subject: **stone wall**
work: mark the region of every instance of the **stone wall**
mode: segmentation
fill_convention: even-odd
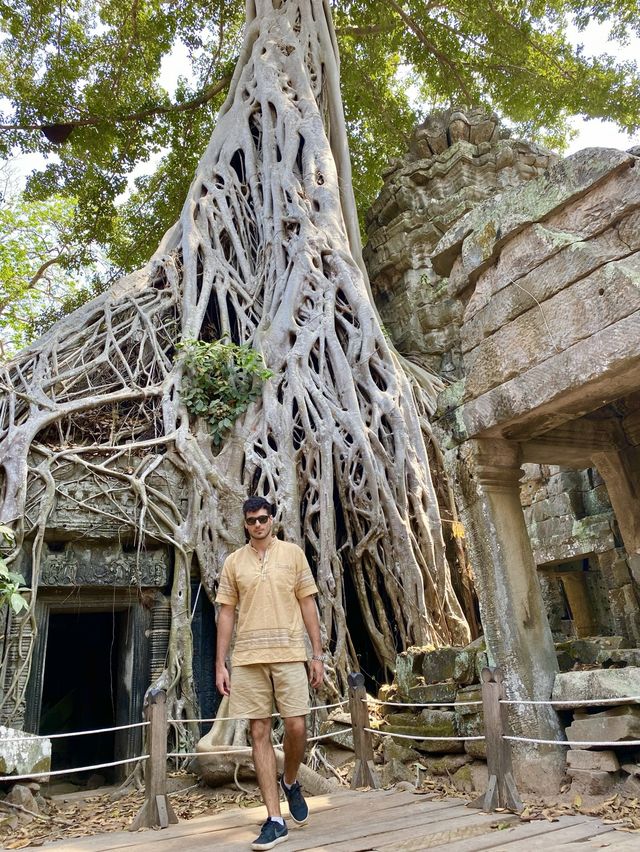
[[[416,762],[428,775],[447,777],[458,789],[484,791],[487,782],[485,742],[481,740],[454,741],[448,738],[483,736],[484,732],[480,672],[488,663],[483,640],[479,639],[465,648],[412,648],[397,657],[394,682],[380,690],[380,732],[396,736],[382,741],[383,781],[414,780]],[[567,740],[576,746],[557,745],[566,755],[566,773],[572,794],[602,796],[616,790],[630,796],[640,796],[640,748],[625,745],[625,740],[640,740],[640,648],[624,648],[624,638],[617,636],[593,640],[567,640],[556,645],[560,674],[556,675],[552,698],[560,715]],[[349,719],[341,721],[350,737]],[[603,750],[599,741],[613,744]],[[583,703],[593,700],[602,702],[588,706]],[[421,704],[446,705],[426,707],[415,706]],[[519,781],[526,790],[526,777]],[[352,748],[352,742],[343,742],[344,746]],[[330,723],[324,730],[333,730]]]
[[[404,355],[438,373],[450,387],[441,395],[442,427],[456,438],[457,422],[445,412],[457,410],[465,397],[488,395],[524,368],[548,361],[549,355],[584,339],[637,309],[637,294],[640,185],[631,166],[634,156],[612,151],[592,151],[560,164],[557,156],[525,142],[509,139],[494,116],[476,110],[436,113],[415,129],[407,154],[389,167],[383,189],[367,216],[368,236],[365,256],[378,309],[393,342]],[[640,643],[640,560],[626,553],[604,481],[596,468],[572,469],[542,464],[526,464],[520,496],[554,636],[620,634],[631,644]],[[499,410],[506,403],[498,392],[481,410]],[[553,377],[541,371],[540,383],[549,385]],[[580,365],[572,367],[577,385],[581,380]],[[544,175],[553,165],[555,174],[549,181]],[[504,246],[502,233],[514,235]],[[595,345],[592,359],[600,359]]]
[[[482,201],[540,175],[558,158],[553,153],[523,141],[510,139],[506,130],[500,127],[496,116],[477,110],[466,112],[454,110],[435,114],[414,130],[408,153],[393,163],[384,176],[384,187],[367,215],[368,240],[364,254],[377,307],[387,331],[399,351],[447,378],[458,378],[461,374],[461,353],[457,336],[463,305],[432,267],[430,255],[445,232]]]

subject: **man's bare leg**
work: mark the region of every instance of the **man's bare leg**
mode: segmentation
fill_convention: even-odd
[[[275,754],[271,739],[271,718],[249,720],[252,743],[252,754],[258,782],[260,789],[269,817],[281,817],[280,802],[277,785]]]
[[[286,785],[290,786],[296,781],[298,769],[303,759],[306,745],[306,716],[295,716],[284,719],[285,730],[284,743],[284,771],[283,775]]]

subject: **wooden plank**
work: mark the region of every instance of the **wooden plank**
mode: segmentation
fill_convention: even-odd
[[[574,843],[592,838],[599,837],[599,844],[603,840],[602,835],[612,834],[612,826],[600,824],[597,820],[589,820],[577,825],[561,828],[552,832],[548,832],[535,838],[519,839],[512,843],[496,847],[496,851],[504,849],[510,852],[527,852],[537,850],[549,850],[551,843],[554,848],[559,848],[569,844],[572,851],[576,848]],[[640,848],[640,840],[637,840],[637,848]]]
[[[341,821],[333,820],[336,812],[332,812],[330,820],[311,821],[301,829],[289,824],[288,852],[302,852],[302,850],[323,849],[330,843],[332,850],[335,843],[348,839],[345,848],[352,852],[358,849],[372,848],[368,839],[372,823],[368,820],[364,829],[360,819],[354,820],[354,808],[343,812]],[[390,840],[398,829],[416,825],[421,826],[428,822],[439,822],[445,819],[459,818],[460,811],[465,816],[471,813],[465,808],[450,804],[450,806],[429,809],[394,809],[390,811],[371,812],[379,831],[385,833]],[[238,826],[238,827],[219,832],[190,836],[188,843],[190,852],[209,851],[213,845],[216,851],[230,849],[247,849],[247,844],[257,833],[257,826]],[[163,832],[163,836],[157,839],[156,843],[163,842],[162,852],[183,852],[185,845],[184,837],[170,844],[165,840],[167,832]],[[141,852],[145,847],[140,847],[135,852]]]
[[[312,825],[315,817],[331,813],[331,824],[338,826],[343,822],[347,824],[352,823],[354,810],[360,813],[370,811],[378,815],[391,814],[398,810],[405,814],[405,818],[416,809],[428,807],[433,813],[459,807],[460,800],[449,800],[430,801],[427,796],[416,795],[405,791],[385,791],[353,792],[344,790],[328,795],[309,798]],[[228,829],[238,830],[249,827],[253,830],[266,819],[266,810],[263,805],[255,808],[245,809],[234,808],[220,813],[203,816],[172,826],[154,839],[153,843],[167,843],[174,838],[194,838],[200,835],[217,838],[220,833]],[[51,848],[72,848],[78,852],[107,852],[124,848],[142,850],[148,847],[151,841],[145,832],[133,835],[122,831],[69,841],[61,841],[51,844]],[[319,824],[327,825],[322,819]]]
[[[611,826],[614,830],[613,836],[609,836],[599,837],[587,842],[572,844],[570,848],[572,852],[593,852],[593,850],[606,848],[620,852],[638,852],[640,843],[638,834],[615,831],[615,827]]]
[[[420,825],[415,823],[402,826],[388,826],[386,830],[381,827],[380,833],[376,834],[376,829],[367,825],[367,835],[358,842],[354,839],[331,843],[331,852],[359,852],[369,850],[396,852],[398,850],[405,852],[419,852],[430,848],[445,847],[449,843],[464,837],[486,833],[495,821],[495,815],[467,811],[450,819],[434,820],[431,824],[431,830],[427,831],[428,823]]]
[[[594,832],[600,823],[596,820],[592,820],[582,815],[561,816],[556,822],[540,820],[517,824],[513,827],[499,831],[492,831],[490,835],[456,843],[447,848],[447,852],[482,852],[487,849],[493,852],[504,849],[510,851],[519,849],[523,850],[536,849],[555,849],[559,842],[557,838],[562,836],[560,832],[577,830],[579,839],[590,836],[580,832],[586,831],[585,827]],[[494,815],[499,818],[503,815]]]

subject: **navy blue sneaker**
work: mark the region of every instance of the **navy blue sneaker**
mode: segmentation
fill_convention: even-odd
[[[260,834],[252,844],[251,850],[268,850],[288,839],[288,830],[286,824],[281,825],[279,822],[268,818],[262,826]]]
[[[307,822],[309,814],[308,806],[303,796],[299,782],[296,781],[288,790],[285,785],[284,780],[284,776],[281,776],[280,781],[281,788],[287,800],[291,817],[297,825],[302,825]]]

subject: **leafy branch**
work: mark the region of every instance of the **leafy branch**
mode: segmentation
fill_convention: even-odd
[[[0,609],[6,604],[10,606],[14,613],[18,613],[24,609],[28,609],[28,603],[21,593],[28,590],[24,588],[25,581],[23,576],[9,570],[7,566],[4,558],[0,555]],[[1,525],[0,528],[0,536],[9,544],[13,544],[14,540],[14,536],[12,531],[9,527]]]
[[[214,444],[219,446],[225,434],[248,408],[253,401],[260,397],[263,383],[274,374],[266,368],[261,354],[247,344],[239,345],[222,339],[209,342],[194,340],[184,340],[178,347],[182,355],[185,372],[182,400],[190,413],[207,421],[210,427]]]

